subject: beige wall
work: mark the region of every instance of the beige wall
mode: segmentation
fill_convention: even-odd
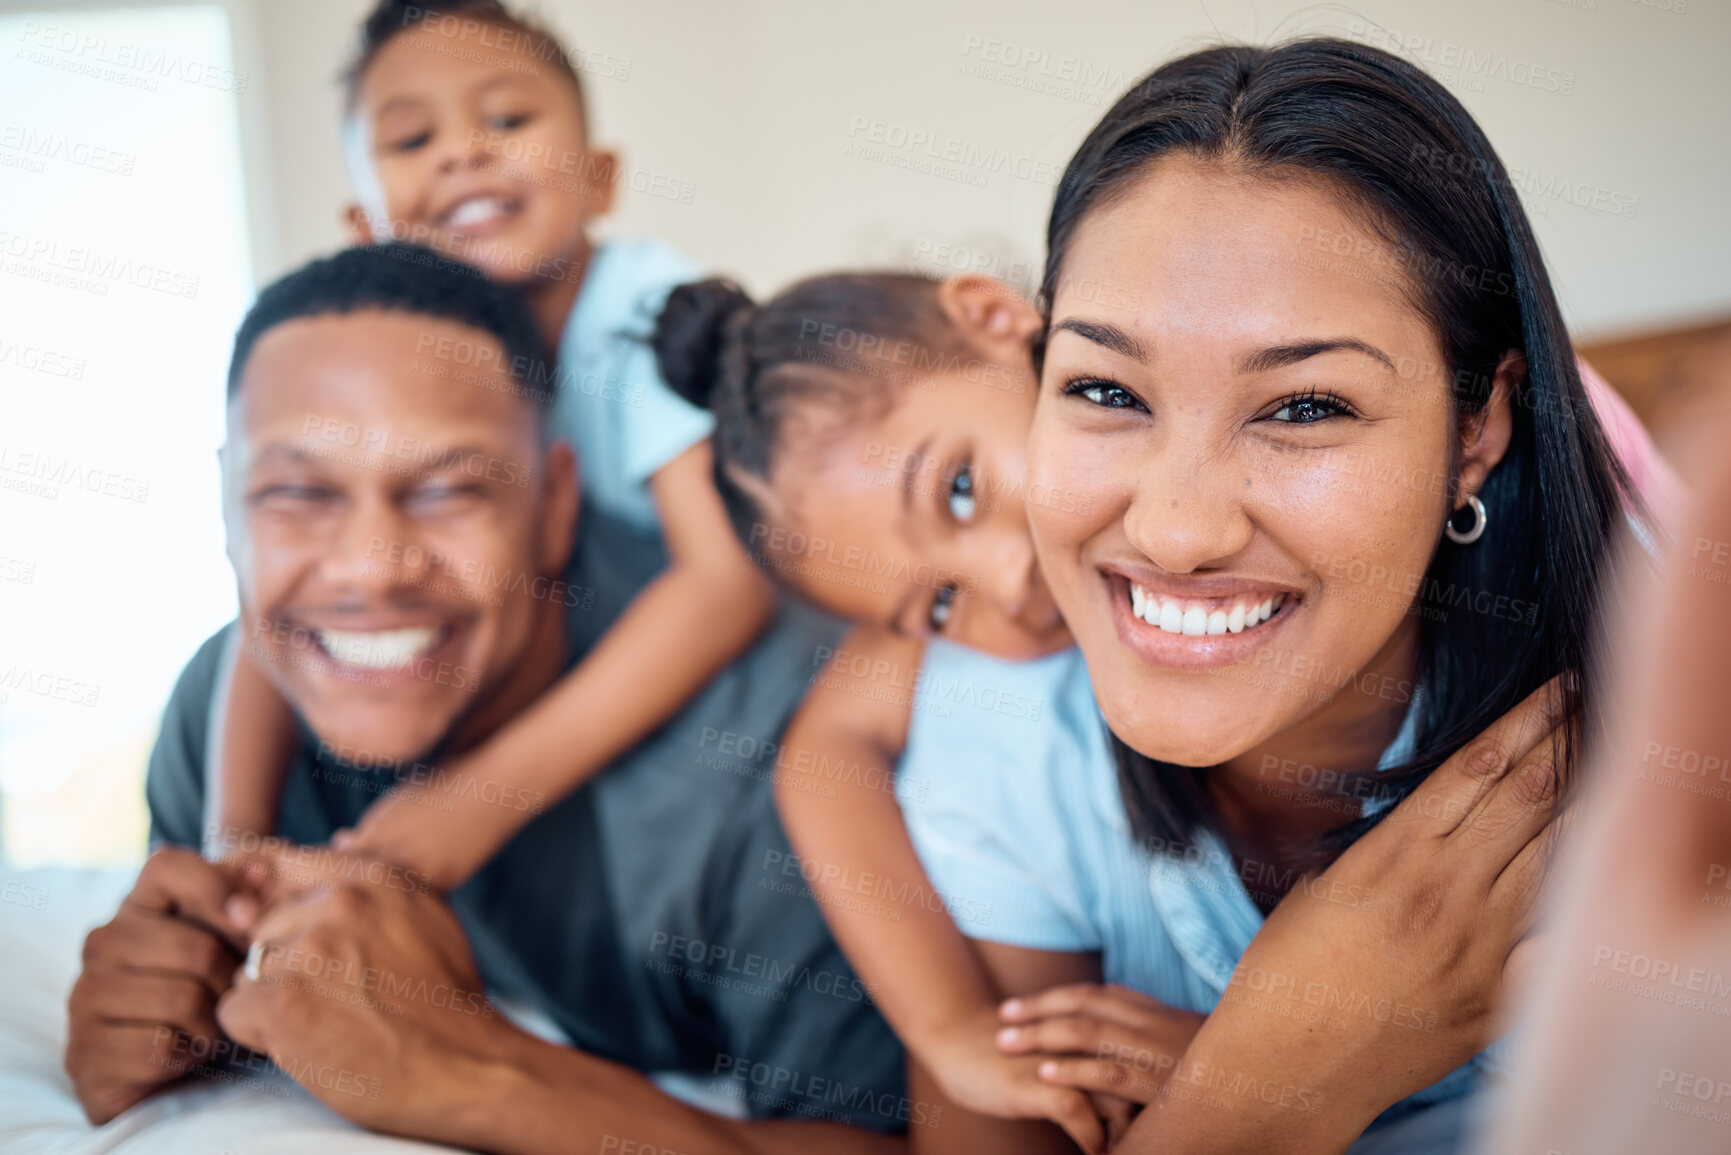
[[[1055,173],[1109,101],[1139,73],[1176,53],[1227,38],[1263,41],[1302,31],[1371,36],[1384,27],[1451,84],[1528,187],[1525,196],[1573,326],[1591,335],[1731,312],[1730,87],[1723,53],[1731,41],[1729,0],[1362,0],[1349,6],[1273,0],[1124,0],[1062,5],[1046,0],[875,0],[850,4],[827,0],[540,0],[536,8],[598,64],[588,84],[596,138],[619,148],[638,173],[691,186],[691,203],[626,191],[612,228],[664,237],[761,291],[808,271],[853,264],[938,264],[986,250],[1014,277],[1013,261],[1036,262]],[[345,179],[338,152],[336,76],[367,0],[226,0],[254,12],[260,68],[268,154],[256,167],[273,175],[259,260],[261,278],[339,243]],[[874,121],[893,133],[927,133],[939,149],[1005,155],[1028,175],[963,166],[960,174],[928,175],[850,154]],[[1046,53],[1046,69],[1075,76],[1059,94],[1017,86],[1041,73],[1001,62],[1007,48]],[[1495,74],[1473,75],[1462,63],[1469,55]]]

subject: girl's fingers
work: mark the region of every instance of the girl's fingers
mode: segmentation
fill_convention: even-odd
[[[1002,1029],[995,1038],[999,1051],[1006,1054],[1046,1053],[1051,1054],[1096,1054],[1107,1041],[1105,1036],[1108,1025],[1084,1016],[1063,1016],[1043,1019],[1031,1023]]]
[[[1085,1015],[1135,1028],[1144,1028],[1157,1016],[1170,1010],[1162,1003],[1141,993],[1116,985],[1088,984],[1071,984],[1052,988],[1038,994],[1005,1001],[998,1009],[1003,1022],[1019,1024],[1056,1016]]]
[[[1046,1083],[1074,1088],[1091,1094],[1113,1096],[1145,1105],[1154,1101],[1160,1094],[1165,1081],[1152,1073],[1141,1071],[1106,1060],[1071,1057],[1045,1060],[1039,1067],[1039,1077]]]

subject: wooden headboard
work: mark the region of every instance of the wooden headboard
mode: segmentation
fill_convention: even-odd
[[[1709,323],[1632,335],[1616,339],[1578,343],[1575,349],[1620,392],[1651,431],[1659,449],[1676,462],[1705,412],[1731,407],[1731,318]]]

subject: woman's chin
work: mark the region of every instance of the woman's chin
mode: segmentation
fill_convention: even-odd
[[[1192,767],[1211,767],[1227,762],[1254,748],[1279,727],[1247,718],[1245,710],[1222,709],[1218,703],[1190,703],[1174,702],[1155,710],[1140,709],[1116,711],[1102,702],[1102,711],[1111,730],[1126,744],[1147,758],[1169,764]]]

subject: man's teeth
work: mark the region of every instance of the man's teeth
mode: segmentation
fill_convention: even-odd
[[[1168,633],[1197,636],[1244,632],[1269,619],[1282,605],[1287,595],[1283,592],[1258,602],[1240,602],[1226,609],[1169,599],[1153,593],[1134,583],[1129,583],[1134,616]]]
[[[335,660],[345,665],[367,669],[391,671],[405,667],[437,641],[440,631],[430,628],[409,628],[363,632],[353,631],[320,630],[315,633],[320,647]]]
[[[503,198],[490,196],[472,198],[462,202],[447,215],[447,223],[449,227],[461,229],[488,223],[505,215],[511,208]]]

